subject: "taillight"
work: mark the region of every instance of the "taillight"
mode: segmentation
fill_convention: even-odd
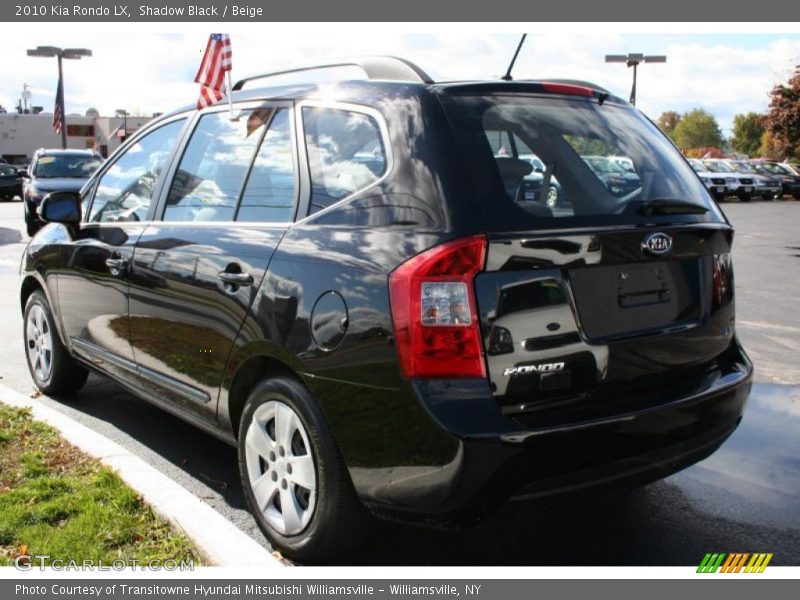
[[[730,301],[733,296],[733,267],[730,253],[725,253],[712,256],[712,296],[713,308],[717,308]]]
[[[483,269],[487,244],[485,236],[474,236],[446,243],[415,256],[392,272],[389,278],[391,310],[397,350],[403,375],[410,378],[484,378],[486,374],[473,283],[475,275]]]

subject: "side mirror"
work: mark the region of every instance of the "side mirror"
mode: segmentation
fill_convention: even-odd
[[[28,169],[19,169],[18,172],[19,176],[26,179],[30,179],[31,177],[27,170]]]
[[[61,223],[67,225],[76,225],[80,223],[81,219],[81,198],[79,194],[75,192],[54,192],[44,197],[38,209],[39,215],[44,222],[51,223]]]

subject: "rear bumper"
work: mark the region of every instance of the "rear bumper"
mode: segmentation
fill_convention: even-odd
[[[771,195],[778,194],[782,193],[783,189],[782,185],[777,185],[759,186],[757,188],[757,192],[760,194],[767,194]]]
[[[545,497],[601,487],[623,488],[654,481],[705,458],[715,451],[738,426],[750,391],[753,366],[736,342],[717,371],[709,375],[695,391],[654,405],[643,399],[643,409],[593,420],[539,428],[529,424],[521,428],[519,420],[501,414],[487,387],[476,381],[430,381],[414,383],[418,397],[437,424],[458,441],[458,451],[448,465],[414,468],[405,472],[396,470],[383,479],[377,472],[364,473],[369,481],[353,477],[361,497],[375,512],[390,511],[394,516],[441,521],[473,520],[490,514],[512,496]]]

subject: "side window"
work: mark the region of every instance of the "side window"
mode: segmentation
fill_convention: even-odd
[[[164,221],[233,221],[238,201],[246,175],[265,127],[275,113],[274,109],[258,109],[240,112],[238,120],[231,120],[228,111],[207,114],[200,118],[183,155],[168,194]]]
[[[386,152],[378,124],[374,118],[359,112],[337,109],[305,107],[302,111],[312,190],[309,212],[311,214],[329,206],[341,199],[375,182],[386,172],[387,166]]]
[[[288,222],[294,219],[296,192],[293,153],[289,113],[287,109],[278,109],[269,125],[251,168],[236,217],[236,221]]]
[[[89,214],[88,222],[107,222],[138,221],[146,219],[156,182],[186,120],[180,119],[166,124],[146,134],[117,158],[108,170],[99,179]]]

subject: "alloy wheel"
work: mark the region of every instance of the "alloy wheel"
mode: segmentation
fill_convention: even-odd
[[[312,518],[316,502],[317,482],[316,468],[307,432],[297,413],[285,403],[274,400],[260,405],[255,411],[247,430],[245,441],[245,454],[248,478],[256,503],[269,525],[282,535],[295,535],[304,530]]]
[[[52,369],[53,343],[52,333],[43,308],[35,303],[29,310],[26,326],[26,346],[29,363],[38,381],[44,382],[49,379]]]

